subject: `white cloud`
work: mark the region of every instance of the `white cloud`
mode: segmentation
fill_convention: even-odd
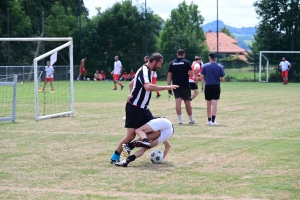
[[[259,22],[253,6],[254,0],[218,0],[218,19],[222,21],[227,25],[235,27],[252,27],[256,26]],[[171,10],[177,8],[179,3],[183,2],[183,0],[147,0],[147,7],[152,9],[158,15],[165,19],[169,17]],[[198,5],[198,8],[205,20],[204,24],[217,20],[217,0],[194,0],[193,2]],[[85,5],[89,10],[90,16],[93,16],[97,14],[95,7],[101,7],[102,12],[117,2],[122,2],[122,0],[109,0],[105,1],[93,0],[84,0]],[[146,2],[143,0],[136,0],[132,2],[135,4],[143,4]],[[191,4],[192,0],[186,0],[187,4]]]

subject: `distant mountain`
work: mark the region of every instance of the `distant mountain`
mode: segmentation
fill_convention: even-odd
[[[247,50],[250,50],[248,45],[252,43],[254,39],[254,35],[256,32],[256,28],[254,27],[247,27],[237,28],[225,25],[222,21],[219,20],[218,26],[219,30],[222,28],[226,26],[235,37],[235,38],[238,42],[238,45],[243,48]],[[216,32],[217,28],[217,21],[213,21],[202,26],[204,32],[210,32],[208,31]]]

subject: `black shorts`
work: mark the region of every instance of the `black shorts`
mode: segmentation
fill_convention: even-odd
[[[221,88],[220,90],[220,86],[219,84],[217,85],[205,85],[205,89],[204,91],[205,95],[205,99],[208,100],[218,100],[220,98]]]
[[[127,102],[126,105],[125,109],[126,115],[125,127],[128,128],[138,128],[140,127],[148,122],[153,119],[153,116],[149,109],[143,109],[139,107],[135,106],[130,103]]]
[[[189,83],[191,90],[197,90],[198,88],[197,84],[194,82],[189,82]]]
[[[179,87],[179,88],[173,90],[175,98],[175,99],[178,98],[182,98],[184,100],[190,100],[191,96],[191,91],[190,89],[186,89],[182,88]]]

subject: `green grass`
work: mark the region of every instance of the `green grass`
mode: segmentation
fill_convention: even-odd
[[[6,122],[0,123],[0,199],[291,199],[299,199],[300,193],[300,122],[300,101],[299,84],[263,83],[222,82],[222,92],[217,115],[219,126],[213,127],[206,126],[206,104],[202,93],[192,102],[194,119],[199,123],[195,125],[187,125],[188,119],[183,106],[183,120],[185,124],[178,126],[173,97],[169,101],[167,91],[163,91],[160,99],[153,98],[149,106],[154,115],[167,117],[174,123],[175,133],[171,140],[172,148],[162,164],[155,165],[150,162],[149,152],[125,168],[117,168],[109,163],[110,156],[126,132],[124,127],[125,105],[129,90],[127,86],[122,90],[112,91],[113,83],[109,81],[105,82],[74,82],[76,116],[49,119],[36,122],[33,116],[33,109],[22,109],[22,98],[31,99],[29,89],[19,87],[19,104],[16,123]],[[167,82],[159,82],[160,86]]]

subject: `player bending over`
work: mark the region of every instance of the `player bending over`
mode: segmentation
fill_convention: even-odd
[[[157,118],[152,120],[151,120],[140,128],[136,129],[136,133],[144,140],[137,140],[127,144],[122,145],[123,149],[123,153],[125,157],[129,157],[123,160],[124,161],[116,162],[115,165],[118,166],[127,167],[128,164],[133,161],[137,158],[141,157],[148,148],[154,147],[162,143],[166,146],[163,153],[165,158],[171,147],[171,145],[169,141],[168,141],[172,136],[174,132],[174,129],[172,124],[168,119],[164,118]],[[136,147],[141,147],[139,150],[132,155],[130,155],[130,151]],[[145,138],[151,141],[150,145],[144,143]]]
[[[50,61],[47,61],[47,67],[46,65],[45,70],[46,74],[43,88],[41,90],[37,90],[40,92],[44,92],[45,88],[47,84],[47,82],[50,82],[51,89],[51,93],[54,93],[53,81],[54,77],[54,70],[52,66],[50,66]]]

